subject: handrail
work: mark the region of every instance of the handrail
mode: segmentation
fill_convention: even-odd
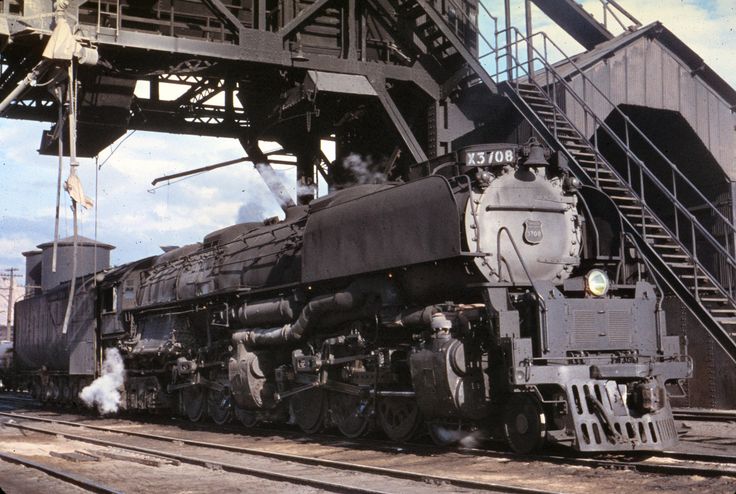
[[[730,219],[723,215],[717,208],[679,169],[633,122],[623,111],[608,98],[570,57],[545,33],[540,30],[531,37],[542,36],[545,42],[549,42],[564,58],[564,62],[569,64],[575,69],[575,73],[588,83],[592,89],[610,105],[615,112],[623,118],[625,124],[635,130],[640,137],[662,158],[669,167],[675,173],[689,185],[702,201],[712,209],[732,230],[736,232],[736,228]],[[558,76],[576,99],[580,100],[582,106],[590,112],[592,116],[597,117],[586,102],[580,98],[576,91],[570,87],[547,59],[546,53],[542,54],[533,43],[529,43],[533,51],[539,56],[534,60],[539,60],[545,68],[549,69],[552,73]],[[517,28],[512,26],[511,31],[518,37],[512,44],[528,43],[527,39]],[[640,159],[631,153],[640,166],[644,164]],[[531,80],[534,76],[526,71],[527,77]],[[610,132],[615,136],[619,137],[609,128]],[[517,60],[516,69],[521,65]]]
[[[608,15],[609,13],[624,31],[628,30],[628,26],[626,26],[616,14],[617,11],[634,23],[634,26],[639,27],[643,24],[614,0],[598,0],[601,4],[603,12],[603,24],[606,29],[608,29]]]
[[[600,124],[606,131],[626,153],[628,158],[633,158],[639,169],[644,170],[649,178],[653,180],[659,189],[666,191],[669,196],[674,198],[677,204],[681,204],[676,195],[655,176],[649,170],[644,163],[612,129],[590,109],[588,103],[573,89],[569,85],[549,61],[547,46],[549,44],[557,50],[565,63],[569,63],[580,77],[611,107],[613,111],[623,118],[626,129],[632,128],[636,133],[668,166],[673,174],[673,188],[676,188],[675,177],[681,179],[688,187],[708,208],[721,221],[733,232],[736,233],[736,227],[733,222],[720,211],[645,134],[618,106],[614,104],[606,94],[602,92],[577,64],[543,31],[536,32],[529,38],[525,37],[515,26],[508,26],[504,29],[496,32],[496,47],[478,30],[479,36],[497,56],[497,60],[504,58],[500,50],[507,50],[506,58],[515,58],[511,52],[512,46],[516,46],[518,54],[518,44],[526,43],[537,56],[531,62],[538,60],[544,68],[553,73],[581,106],[585,112],[593,118],[595,123]],[[516,37],[510,44],[499,48],[498,43],[499,36],[508,30]],[[544,54],[540,52],[530,40],[540,35],[544,43]],[[497,18],[492,14],[482,0],[477,3],[491,19],[497,22]],[[610,4],[626,13],[614,0],[599,0],[605,5]],[[683,206],[683,212],[700,225],[700,222]],[[462,11],[457,11],[466,21],[470,21],[469,15]],[[710,239],[721,247],[720,242],[713,238],[708,231],[704,230]],[[498,80],[502,71],[497,71],[491,78]],[[518,71],[522,64],[517,58],[515,67]],[[525,70],[527,76],[531,81],[534,75]],[[726,252],[731,260],[736,264],[736,259]],[[628,17],[634,22],[639,22],[629,14]],[[513,67],[506,67],[504,72],[511,71]],[[556,108],[563,114],[563,110]]]
[[[479,37],[488,45],[491,51],[483,56],[493,53],[497,53],[497,60],[505,57],[499,54],[503,48],[510,52],[511,46],[498,47],[498,36],[508,30],[514,34],[515,38],[511,45],[525,43],[538,55],[538,59],[545,68],[549,68],[554,74],[563,79],[548,60],[547,43],[551,44],[559,53],[563,57],[563,61],[570,64],[578,75],[594,89],[614,111],[623,118],[626,126],[633,128],[642,139],[657,153],[677,176],[683,180],[710,209],[736,233],[736,227],[731,220],[721,213],[718,209],[682,172],[646,135],[618,106],[614,104],[606,94],[602,92],[577,64],[568,56],[562,48],[543,31],[536,32],[529,38],[525,36],[514,26],[508,26],[502,30],[496,30],[496,46],[492,45],[490,41],[478,30]],[[639,26],[642,24],[630,14],[614,0],[599,0],[604,6],[611,5],[620,11]],[[545,54],[541,53],[530,40],[530,39],[540,35],[544,40]],[[496,26],[498,19],[492,14],[481,0],[478,5],[494,22]],[[626,153],[635,159],[640,167],[645,165],[634,153]],[[583,100],[582,105],[592,116],[597,117],[593,111],[589,109],[588,103]],[[466,12],[460,12],[466,21],[471,21]],[[488,74],[493,78],[499,79],[501,71],[497,71],[495,75]],[[577,97],[579,96],[576,91],[566,85],[572,94]],[[531,80],[534,75],[527,72],[527,77]],[[608,129],[612,135],[618,137],[609,127]],[[507,66],[503,72],[507,72],[512,69]],[[517,59],[517,68],[521,65]],[[628,151],[628,146],[622,143]]]
[[[631,120],[627,115],[604,94],[560,47],[543,32],[524,37],[517,28],[507,26],[504,31],[495,30],[495,47],[480,32],[478,37],[486,43],[496,55],[496,73],[492,74],[477,62],[471,65],[481,80],[496,83],[506,80],[511,104],[521,113],[529,111],[546,129],[537,128],[544,139],[551,137],[549,144],[566,153],[582,174],[600,189],[605,189],[600,176],[600,169],[616,178],[608,187],[615,188],[620,183],[626,196],[633,200],[632,206],[641,213],[641,225],[637,224],[632,215],[621,208],[618,212],[641,240],[633,243],[651,251],[651,256],[642,257],[647,266],[657,272],[663,268],[678,285],[669,285],[679,294],[687,293],[695,299],[696,306],[703,310],[720,332],[709,331],[724,349],[735,359],[734,339],[700,295],[706,283],[710,282],[732,307],[736,306],[734,295],[734,280],[736,260],[732,252],[736,227],[661,151]],[[677,197],[684,197],[678,187],[681,183],[703,202],[703,208],[710,211],[725,231],[725,247]],[[669,166],[672,181],[671,187],[664,185],[630,147],[630,134],[631,130]],[[625,140],[594,112],[588,103],[587,87],[591,87],[623,119]],[[662,236],[687,255],[687,262],[681,267],[665,259],[665,254],[650,242],[647,230],[649,226],[660,228],[667,236]],[[625,155],[626,170],[614,168],[601,152],[598,145],[598,129],[605,132]],[[582,97],[548,59],[548,44],[552,46],[574,70],[568,76],[579,74],[583,82]],[[523,80],[515,76],[526,72],[526,79],[551,110],[552,122],[547,124],[532,103],[521,95],[520,86]],[[558,103],[558,87],[583,109],[583,123],[587,132],[582,132]],[[673,204],[673,218],[654,212],[646,201],[645,194],[660,193]],[[592,161],[587,169],[580,158],[574,155],[558,128],[558,123],[569,125],[570,139],[584,145],[583,151],[588,153]],[[698,254],[702,247],[698,242],[704,242],[714,263],[713,267],[706,267]],[[692,285],[683,281],[684,274],[678,275],[676,268],[687,268],[693,277]],[[532,39],[541,34],[544,54],[534,47]],[[523,64],[519,57],[519,46],[527,42],[526,59]],[[499,46],[499,34],[507,31],[505,46]],[[491,17],[497,27],[497,21],[480,0],[478,3]],[[593,137],[589,140],[587,131],[589,123],[593,124]],[[534,78],[543,71],[547,84]],[[542,337],[546,347],[546,328],[542,328]],[[542,71],[535,70],[534,62],[541,63]],[[719,268],[725,260],[726,271],[719,273]],[[502,71],[500,60],[506,60]],[[674,220],[674,235],[670,226]],[[496,241],[500,243],[501,230]],[[649,217],[654,223],[646,224]],[[662,301],[658,298],[658,311]],[[499,257],[499,276],[501,270]]]
[[[592,111],[585,100],[578,94],[535,48],[534,50],[540,56],[536,58],[548,71],[547,75],[552,73],[580,105],[585,112],[587,122],[587,116],[591,116],[594,122],[606,131],[626,154],[628,158],[633,158],[634,162],[659,189],[675,200],[673,204],[689,219],[698,226],[698,230],[705,235],[710,244],[717,246],[721,254],[725,254],[730,264],[736,268],[736,260],[729,251],[728,235],[726,238],[726,248],[706,229],[702,225],[687,209],[682,206],[676,194],[671,192],[645,165],[630,149],[613,130]],[[700,190],[665,156],[661,152],[636,125],[599,90],[594,83],[590,82],[591,86],[617,111],[625,118],[627,133],[629,128],[633,128],[644,141],[665,160],[673,174],[673,188],[677,189],[674,175],[681,179],[698,198],[703,201],[709,211],[722,221],[727,229],[732,233],[736,232],[736,228],[730,220],[720,212],[716,206],[702,194]],[[515,70],[522,68],[531,82],[532,80],[520,61],[516,60]],[[571,124],[565,113],[555,104],[556,110]],[[571,65],[580,72],[579,68],[570,60]],[[517,37],[521,36],[517,29],[516,31]],[[550,39],[553,45],[564,54]],[[586,76],[582,74],[588,81]]]
[[[603,128],[626,153],[635,159],[641,173],[646,174],[655,186],[671,200],[676,209],[688,219],[692,229],[696,228],[714,248],[724,255],[732,267],[736,267],[736,260],[712,235],[682,203],[658,179],[629,149],[623,141],[609,128],[607,124],[597,117],[577,93],[567,83],[561,75],[552,69],[552,73],[574,98],[578,100],[585,111],[592,116],[596,124]],[[667,226],[663,224],[661,225],[684,250],[690,253],[694,266],[698,268],[709,277],[714,284],[723,292],[732,303],[736,304],[736,300],[731,296],[732,290],[724,287],[715,275],[711,273],[687,247],[682,243],[677,235],[673,235]],[[561,109],[555,103],[548,99],[554,106],[554,108],[577,133],[584,137],[584,135]],[[642,212],[645,208],[647,213],[656,218],[657,216],[640,196],[633,189],[629,191],[641,202]],[[515,68],[525,70],[526,62],[522,63],[514,55],[510,56],[515,62]],[[631,185],[628,181],[623,179],[614,168],[610,170],[624,183]],[[605,159],[599,151],[591,148],[596,153],[596,159],[605,162]],[[539,89],[541,93],[545,94],[541,87],[532,79],[528,79]],[[694,247],[697,240],[693,231],[692,242]],[[697,293],[697,279],[695,279],[695,289]],[[545,60],[534,58],[544,64]],[[555,134],[556,139],[560,138]]]

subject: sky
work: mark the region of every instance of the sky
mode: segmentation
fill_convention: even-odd
[[[181,245],[199,241],[209,232],[237,222],[259,220],[280,214],[280,209],[252,165],[245,163],[223,168],[152,190],[151,181],[156,177],[244,156],[237,140],[136,132],[100,153],[98,167],[93,159],[81,159],[79,173],[86,195],[96,200],[97,208],[81,212],[79,234],[117,246],[111,256],[113,264],[119,264],[161,252],[159,245]],[[42,131],[51,125],[45,123],[0,119],[0,273],[11,266],[23,270],[24,260],[21,253],[53,238],[58,160],[54,158],[37,154]],[[736,57],[732,55],[736,45],[736,2],[732,0],[618,0],[621,4],[644,24],[659,20],[692,48],[730,84],[736,85]],[[575,42],[535,10],[535,28],[544,30],[570,53],[581,51]],[[68,196],[64,192],[62,196],[60,237],[72,235],[72,216]],[[288,166],[276,165],[293,194],[295,173]],[[522,0],[513,0],[515,25],[523,27]],[[602,20],[599,0],[586,0],[582,6]],[[6,294],[7,280],[0,279],[0,295]],[[3,317],[4,300],[0,296],[0,321]],[[64,161],[63,177],[68,176],[68,160]],[[485,0],[490,4],[502,4],[501,0]]]

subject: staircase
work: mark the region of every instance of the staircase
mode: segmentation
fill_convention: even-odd
[[[583,134],[543,89],[532,82],[503,82],[500,90],[511,98],[537,131],[550,144],[568,157],[573,173],[585,184],[592,185],[606,193],[616,205],[629,230],[646,256],[648,263],[680,298],[688,305],[722,347],[736,362],[736,302],[733,298],[733,279],[721,280],[719,274],[706,267],[698,256],[725,259],[730,266],[736,266],[731,250],[716,240],[713,236],[666,186],[646,168],[627,146],[622,147],[629,159],[628,176],[624,177]],[[662,220],[645,201],[647,192],[653,192],[652,188],[667,197],[676,210],[677,226],[673,232],[672,222]],[[598,120],[599,128],[616,135],[604,122]],[[735,229],[726,218],[721,217],[730,232]],[[714,205],[708,204],[715,214],[722,215]],[[592,115],[592,110],[586,106],[585,111]]]
[[[460,82],[455,73],[460,73],[459,79],[465,79],[471,74],[478,79],[494,94],[498,93],[496,84],[481,64],[476,52],[477,46],[477,41],[471,38],[477,37],[488,44],[488,40],[475,29],[475,25],[464,12],[460,5],[454,6],[453,0],[448,0],[442,3],[443,12],[438,11],[433,5],[438,2],[431,0],[395,0],[396,14],[406,22],[413,23],[414,32],[437,62],[438,66],[453,74],[447,82],[454,83]],[[460,26],[471,26],[473,34],[469,36],[456,26],[451,26],[448,22],[448,16],[450,7]]]
[[[417,33],[439,62],[448,66],[462,64],[493,93],[505,94],[548,145],[568,157],[571,171],[581,182],[604,191],[617,206],[629,234],[639,247],[646,263],[692,311],[722,348],[736,363],[736,259],[732,245],[736,236],[736,227],[647,137],[643,132],[600,91],[556,44],[543,33],[537,33],[528,39],[512,26],[502,33],[512,41],[500,46],[498,28],[494,34],[495,43],[478,33],[496,59],[497,74],[489,74],[480,63],[479,58],[466,47],[430,0],[400,1],[400,13],[416,20]],[[605,99],[624,122],[624,129],[615,131],[592,110],[585,100],[557,70],[550,58],[553,53],[558,62],[576,68],[576,77],[582,77],[585,91],[595,91],[595,97]],[[655,175],[629,144],[635,139],[642,142],[668,166],[668,177]],[[697,200],[698,208],[715,218],[725,232],[721,241],[699,220],[690,208],[693,198]],[[563,108],[571,103],[585,115],[586,126],[597,130],[589,140],[587,133],[576,127]],[[608,161],[599,148],[599,136],[603,136],[621,158],[614,165]],[[495,21],[481,0],[478,5]],[[531,60],[518,58],[528,53]]]

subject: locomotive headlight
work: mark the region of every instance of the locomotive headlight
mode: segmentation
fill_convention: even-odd
[[[586,292],[595,297],[603,297],[608,291],[610,287],[610,281],[607,275],[603,270],[598,269],[594,269],[585,274],[585,288]]]

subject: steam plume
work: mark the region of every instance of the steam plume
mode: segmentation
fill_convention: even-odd
[[[433,425],[433,434],[439,439],[441,443],[448,444],[458,444],[464,447],[471,448],[479,447],[487,436],[487,433],[481,430],[469,431],[448,428],[441,425]]]
[[[107,348],[105,351],[105,357],[102,366],[102,375],[96,379],[82,390],[79,395],[86,405],[90,407],[96,406],[99,412],[104,415],[117,412],[119,408],[121,397],[120,391],[123,386],[125,369],[122,357],[116,348]]]
[[[385,183],[387,180],[386,174],[372,170],[373,164],[371,158],[364,159],[360,154],[352,153],[343,159],[342,166],[347,170],[352,173],[355,178],[355,183],[360,184],[370,184]]]

